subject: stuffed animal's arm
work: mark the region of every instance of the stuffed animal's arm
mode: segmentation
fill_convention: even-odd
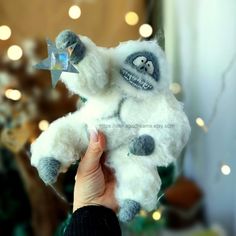
[[[152,155],[155,162],[158,166],[167,166],[175,160],[180,154],[182,150],[186,144],[189,138],[191,129],[189,123],[188,119],[183,111],[174,111],[166,120],[161,123],[154,124],[154,128],[152,132],[148,133],[153,137],[155,143],[155,147]]]
[[[162,118],[158,118],[158,113],[152,116],[146,125],[150,127],[140,129],[139,135],[132,140],[129,146],[130,152],[134,155],[143,156],[147,156],[146,158],[151,161],[158,166],[167,166],[177,158],[189,139],[190,131],[190,127],[188,119],[184,112],[180,103],[178,109],[169,109],[166,114],[159,114]]]
[[[78,74],[74,73],[62,72],[61,79],[66,85],[71,92],[78,94],[86,98],[102,93],[106,88],[109,82],[109,67],[110,69],[109,60],[109,52],[106,48],[98,47],[88,38],[84,36],[79,36],[69,30],[65,30],[58,35],[56,39],[56,46],[60,49],[67,49],[71,52],[70,59],[79,72]]]
[[[77,113],[70,114],[57,120],[50,124],[49,128],[40,135],[34,142],[31,146],[31,164],[37,168],[40,176],[44,181],[44,182],[49,184],[55,182],[57,177],[59,173],[65,171],[73,163],[80,158],[80,157],[85,151],[89,141],[87,130],[87,126],[79,120],[79,112],[75,112]]]

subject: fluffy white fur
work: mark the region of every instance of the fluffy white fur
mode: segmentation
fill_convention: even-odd
[[[31,150],[32,154],[31,163],[37,167],[39,160],[46,157],[53,157],[62,163],[61,173],[82,156],[89,142],[89,129],[96,128],[106,134],[107,144],[108,165],[114,168],[117,181],[116,196],[119,203],[126,199],[131,199],[140,203],[143,208],[149,211],[155,209],[157,202],[157,195],[161,185],[161,181],[156,168],[158,166],[168,166],[178,156],[188,140],[190,132],[189,122],[183,110],[183,105],[177,101],[168,89],[169,85],[166,60],[164,54],[155,41],[129,41],[121,44],[115,48],[107,49],[98,47],[86,37],[81,37],[81,41],[86,45],[87,50],[85,58],[77,65],[80,74],[63,73],[61,79],[71,92],[84,96],[88,99],[85,105],[78,111],[54,121],[47,130],[43,132],[33,144]],[[150,51],[156,55],[160,69],[160,80],[156,82],[147,78],[154,87],[154,90],[148,91],[138,90],[130,85],[119,73],[120,67],[127,67],[124,62],[127,57],[134,52],[143,50]],[[130,153],[128,147],[131,140],[143,134],[147,134],[153,137],[155,141],[155,150],[150,156],[136,156]],[[118,118],[112,116],[117,110],[122,97],[126,98],[121,107],[120,115],[125,124],[120,122]]]

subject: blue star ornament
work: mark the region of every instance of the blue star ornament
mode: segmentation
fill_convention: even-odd
[[[55,87],[60,78],[62,72],[79,73],[79,72],[70,61],[70,57],[68,52],[65,48],[65,50],[57,49],[55,45],[51,40],[47,39],[48,55],[48,57],[39,63],[34,66],[37,69],[50,70],[51,73],[52,85],[55,89]],[[76,45],[76,42],[74,45],[70,46],[73,50]]]

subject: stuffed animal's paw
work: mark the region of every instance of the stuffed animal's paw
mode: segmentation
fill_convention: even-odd
[[[119,212],[118,216],[120,220],[120,221],[125,222],[131,221],[139,211],[140,211],[141,207],[139,203],[133,200],[127,199],[125,200],[124,200],[120,207],[121,207]]]
[[[69,30],[65,30],[58,34],[58,35],[56,39],[56,47],[59,49],[65,49],[78,42],[79,40],[78,36],[73,32]]]
[[[53,158],[43,158],[41,159],[40,159],[37,167],[40,178],[46,183],[44,184],[51,184],[55,183],[59,174],[59,171],[61,164],[59,161]]]
[[[71,52],[70,57],[70,61],[75,64],[78,64],[79,61],[82,60],[85,54],[86,49],[84,45],[78,36],[73,32],[69,30],[64,30],[66,31],[63,31],[57,36],[56,41],[56,47],[59,49],[63,49],[63,50],[68,48]]]
[[[144,156],[151,155],[153,152],[155,148],[155,144],[154,140],[151,136],[147,135],[141,135],[141,136],[134,138],[131,142],[129,146],[129,149],[132,154],[139,156]]]

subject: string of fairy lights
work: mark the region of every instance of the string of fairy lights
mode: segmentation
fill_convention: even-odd
[[[7,58],[12,61],[17,61],[21,59],[23,55],[23,50],[19,45],[15,45],[15,44],[10,46],[7,50]],[[129,11],[124,14],[124,19],[127,25],[132,26],[136,26],[139,22],[139,15],[134,11]],[[75,1],[75,4],[71,5],[68,10],[68,15],[71,19],[76,20],[80,18],[81,16],[81,9],[79,5],[79,1]],[[146,38],[150,37],[153,33],[153,29],[151,25],[145,23],[140,25],[139,29],[139,33],[141,37]],[[5,92],[5,96],[9,99],[15,101],[17,101],[21,99],[22,95],[20,91],[15,89],[7,89]],[[12,31],[10,27],[6,25],[2,25],[1,27],[0,25],[0,40],[8,40],[10,39],[12,35]],[[39,129],[43,131],[46,130],[49,125],[49,122],[45,120],[39,122]],[[177,90],[178,90],[176,86],[172,89]]]
[[[19,60],[22,56],[23,55],[23,51],[20,46],[16,45],[11,45],[8,49],[7,51],[7,55],[10,60],[14,61]],[[5,92],[5,97],[11,100],[16,101],[20,100],[22,96],[21,92],[19,90],[13,89],[6,89]],[[1,25],[3,26],[0,26],[0,40],[7,40],[11,37],[12,33],[12,32],[9,26],[5,25]]]
[[[129,11],[125,13],[124,17],[125,21],[128,25],[133,26],[137,25],[139,22],[139,18],[138,14],[134,11]],[[139,33],[141,37],[146,38],[150,37],[153,33],[153,29],[151,25],[146,23],[142,24],[141,24],[139,28]],[[79,5],[77,4],[73,4],[75,5],[70,6],[68,10],[68,14],[71,19],[76,20],[80,18],[81,16],[81,9]]]
[[[23,55],[23,49],[18,45],[13,44],[7,50],[7,58],[13,61],[17,61],[21,59]],[[222,85],[221,92],[217,98],[216,101],[213,113],[211,117],[211,122],[216,115],[217,107],[225,87],[225,79],[228,72],[231,68],[233,64],[236,60],[236,55],[223,73],[222,77]],[[129,10],[124,15],[124,20],[128,26],[135,26],[140,23],[140,19],[138,13],[133,10]],[[68,12],[68,16],[73,20],[77,20],[82,16],[82,11],[78,1],[75,1],[74,4],[69,7]],[[150,38],[153,34],[153,29],[151,25],[147,23],[142,23],[139,27],[139,35],[143,38]],[[22,96],[21,91],[14,89],[6,89],[5,93],[5,97],[11,100],[16,101],[20,100]],[[12,31],[10,27],[6,25],[2,25],[0,28],[0,40],[9,40],[12,35]],[[197,117],[195,121],[197,126],[201,128],[204,132],[208,133],[209,125],[206,124],[203,118]],[[181,93],[182,89],[181,85],[175,82],[170,84],[170,90],[176,95]],[[220,170],[223,175],[228,175],[232,172],[230,166],[224,163],[225,164],[221,164]],[[162,215],[162,211],[160,208],[152,213],[152,218],[156,221],[160,220]],[[50,123],[46,120],[41,120],[38,125],[39,129],[42,131],[46,130]],[[143,210],[141,210],[140,215],[145,217],[149,214]]]
[[[23,54],[23,52],[22,48],[18,45],[11,45],[7,50],[7,55],[10,60],[15,61],[16,61],[22,58]],[[134,11],[129,11],[125,13],[124,18],[126,23],[130,26],[134,26],[138,24],[139,22],[139,18],[138,14]],[[153,29],[151,25],[146,23],[144,23],[140,25],[139,29],[139,33],[141,37],[145,38],[149,38],[153,33]],[[71,19],[76,20],[80,18],[81,16],[81,9],[79,5],[77,4],[73,4],[75,5],[70,6],[68,10],[68,14]],[[0,40],[9,40],[12,34],[12,31],[10,27],[6,25],[1,25],[0,28]]]
[[[232,58],[231,58],[220,76],[221,82],[220,88],[215,100],[213,107],[208,123],[206,124],[204,120],[200,117],[196,118],[196,123],[203,131],[207,133],[212,124],[215,119],[217,115],[218,110],[220,101],[224,93],[226,86],[226,81],[229,73],[235,64],[236,62],[236,54],[233,54]],[[223,175],[229,175],[231,172],[231,168],[228,164],[224,163],[221,163],[220,166],[220,170]]]

